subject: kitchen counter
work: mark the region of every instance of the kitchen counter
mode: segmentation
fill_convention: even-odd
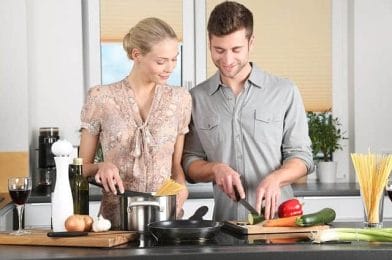
[[[227,243],[223,245],[173,245],[148,247],[144,247],[139,244],[129,244],[122,247],[109,249],[58,247],[32,246],[13,246],[1,245],[0,248],[2,258],[7,259],[76,259],[158,259],[162,260],[166,259],[170,260],[193,259],[216,259],[223,256],[225,260],[236,259],[241,259],[245,260],[258,259],[280,260],[286,259],[297,260],[332,259],[336,260],[345,259],[355,259],[359,260],[372,259],[391,259],[392,251],[392,243],[370,243],[364,242],[313,244],[310,242],[302,242],[295,244],[285,244],[249,243],[249,237],[238,238],[223,231],[217,235],[218,238],[226,237]],[[361,223],[336,223],[340,226],[356,226]]]
[[[326,184],[318,183],[306,183],[302,184],[293,184],[294,195],[297,197],[328,196],[360,196],[358,184],[354,183],[330,183]],[[213,198],[212,185],[209,183],[201,183],[199,184],[188,184],[189,194],[190,192],[189,199],[196,199]],[[30,203],[43,203],[50,202],[50,195],[43,195],[33,191],[28,201]],[[90,184],[90,201],[101,201],[101,189]]]

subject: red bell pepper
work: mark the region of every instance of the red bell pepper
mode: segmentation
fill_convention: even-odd
[[[295,216],[299,216],[303,214],[302,205],[299,201],[298,199],[290,199],[286,201],[282,202],[278,208],[278,214],[279,218]]]

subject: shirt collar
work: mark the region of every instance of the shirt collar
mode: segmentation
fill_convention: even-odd
[[[252,69],[250,74],[247,80],[248,83],[262,89],[266,86],[264,85],[266,76],[265,72],[258,68],[254,63],[250,62]],[[208,93],[209,95],[213,95],[223,84],[220,79],[220,74],[218,70],[211,78],[210,80],[211,82],[210,87]]]

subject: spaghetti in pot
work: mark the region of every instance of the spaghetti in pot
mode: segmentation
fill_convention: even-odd
[[[379,224],[381,221],[379,217],[380,202],[384,193],[384,189],[387,183],[389,175],[392,169],[392,155],[380,154],[373,154],[369,152],[368,154],[359,154],[355,153],[351,155],[352,160],[359,184],[362,198],[367,217],[368,223],[375,224]]]
[[[182,185],[178,183],[171,179],[168,179],[160,186],[155,194],[155,196],[160,196],[177,195],[182,189],[186,188]]]

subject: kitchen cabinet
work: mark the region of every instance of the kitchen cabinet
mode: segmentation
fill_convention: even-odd
[[[5,206],[5,207],[0,210],[0,231],[9,231],[13,229],[13,212],[14,206],[12,203]]]
[[[212,198],[205,198],[201,199],[189,199],[185,202],[183,207],[184,211],[184,214],[183,219],[187,219],[192,216],[199,207],[203,206],[207,206],[208,210],[207,214],[203,217],[203,219],[208,220],[212,219],[213,213],[214,203],[214,199]]]
[[[27,203],[25,206],[25,228],[50,228],[51,224],[51,203]],[[100,201],[89,201],[89,216],[96,217],[99,211]]]

